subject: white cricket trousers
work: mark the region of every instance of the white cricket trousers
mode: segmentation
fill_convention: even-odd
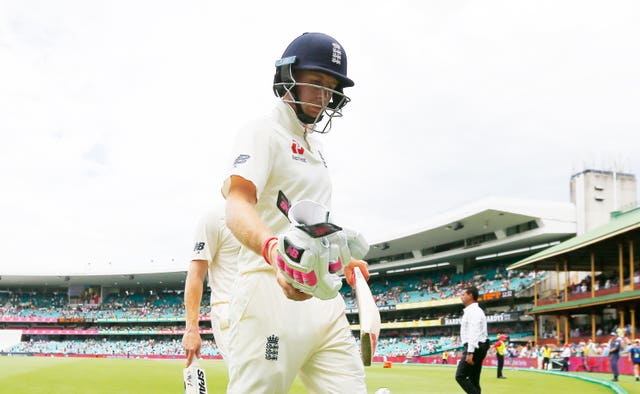
[[[213,334],[216,345],[225,363],[228,357],[227,353],[228,333],[229,322],[228,313],[229,303],[220,303],[211,307],[210,317]]]
[[[366,394],[365,373],[359,352],[345,315],[345,303],[340,295],[331,300],[321,300],[315,297],[305,301],[293,301],[286,298],[276,279],[274,271],[260,271],[240,275],[235,282],[229,313],[228,352],[229,377],[228,394],[286,394],[298,373],[308,393]]]

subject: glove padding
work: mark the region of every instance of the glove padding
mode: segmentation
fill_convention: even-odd
[[[365,237],[360,233],[352,229],[347,228],[343,228],[343,232],[346,234],[347,240],[347,245],[353,259],[360,260],[364,259],[370,248],[368,243]]]
[[[278,237],[277,256],[277,265],[286,281],[296,289],[324,300],[336,297],[343,283],[337,274],[329,272],[329,257],[331,245],[325,238],[311,238],[301,230],[295,227]]]
[[[285,280],[295,288],[306,293],[322,299],[331,299],[337,296],[342,284],[340,277],[353,257],[360,259],[366,254],[369,248],[365,238],[354,230],[345,230],[329,222],[329,212],[323,205],[307,200],[303,200],[293,205],[288,212],[289,219],[293,225],[291,229],[278,237],[277,256],[277,266],[281,271]]]

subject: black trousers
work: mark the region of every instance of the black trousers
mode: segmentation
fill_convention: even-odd
[[[489,341],[487,340],[486,342],[480,343],[478,348],[473,352],[473,359],[474,365],[471,365],[466,362],[467,350],[467,346],[465,345],[461,360],[458,365],[456,373],[456,380],[458,383],[467,394],[481,394],[480,377],[483,361],[489,348]]]
[[[504,355],[496,354],[497,358],[497,377],[499,378],[503,376],[502,371],[503,371],[504,363]]]

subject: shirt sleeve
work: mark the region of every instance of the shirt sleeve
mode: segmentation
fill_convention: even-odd
[[[219,234],[221,215],[217,212],[211,211],[204,214],[196,227],[195,237],[194,235],[195,243],[191,255],[191,261],[196,260],[205,260],[210,264],[218,249],[219,243]]]
[[[256,189],[256,198],[259,198],[268,180],[271,164],[270,156],[271,148],[271,137],[274,133],[270,133],[268,128],[258,123],[253,123],[239,131],[235,138],[234,145],[231,155],[231,166],[227,173],[222,189],[222,194],[226,199],[229,189],[231,176],[239,176],[253,183]]]

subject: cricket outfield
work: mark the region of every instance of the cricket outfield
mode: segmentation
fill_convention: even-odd
[[[0,357],[0,393],[45,394],[61,393],[68,394],[75,393],[133,393],[183,393],[182,374],[183,361],[174,360],[112,359],[17,357]],[[374,364],[366,369],[369,394],[381,387],[389,387],[393,394],[424,393],[457,393],[462,392],[454,380],[455,366],[395,364],[389,369],[384,369],[381,364]],[[540,394],[557,394],[578,393],[582,394],[613,393],[611,389],[598,384],[556,375],[515,370],[504,370],[508,379],[502,380],[495,379],[495,368],[485,368],[482,374],[481,384],[484,392],[495,394]],[[227,379],[226,367],[222,362],[205,360],[201,363],[206,370],[209,393],[224,393]],[[620,386],[628,393],[640,393],[640,383],[634,381],[632,376],[621,376]],[[300,381],[296,380],[290,393],[306,393]],[[608,379],[608,375],[594,374],[590,376]]]

